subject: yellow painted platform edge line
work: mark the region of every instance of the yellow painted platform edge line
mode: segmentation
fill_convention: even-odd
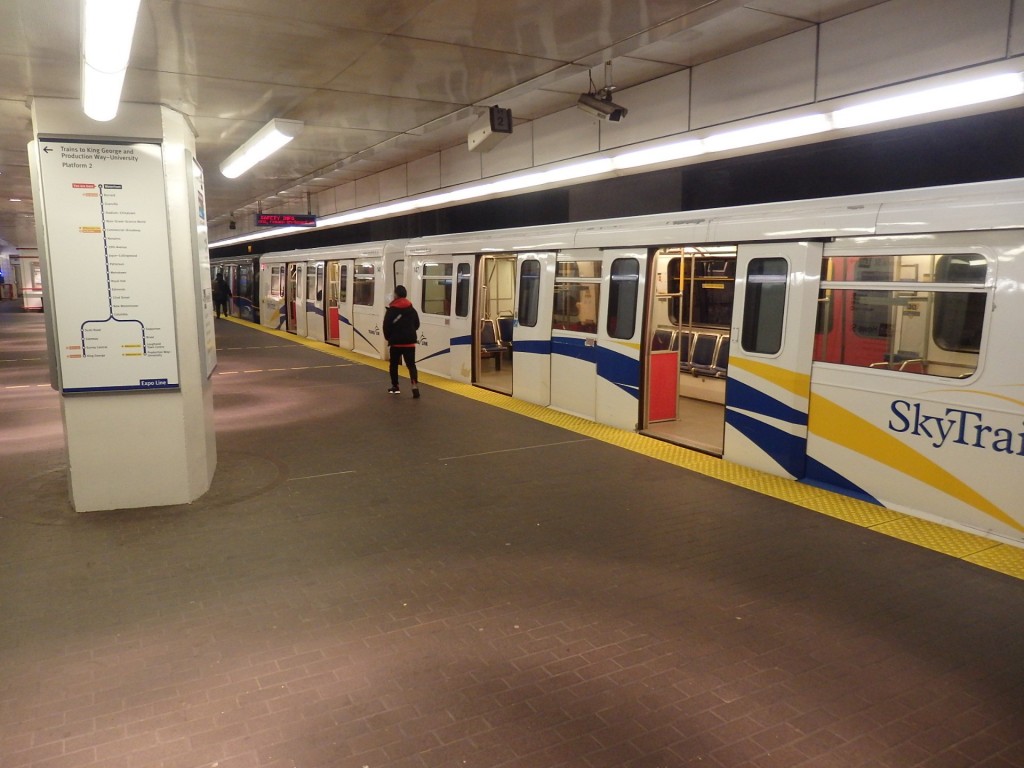
[[[421,383],[583,435],[657,460],[821,514],[1012,577],[1024,579],[1024,549],[813,486],[766,473],[638,433],[604,425],[469,384],[454,381],[423,371],[419,377]],[[235,318],[226,318],[232,322],[305,346],[316,351],[387,372],[388,362],[286,332],[255,325]],[[403,377],[408,378],[403,367]]]

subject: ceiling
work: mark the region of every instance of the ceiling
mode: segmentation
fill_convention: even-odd
[[[516,123],[570,108],[580,92],[604,85],[604,61],[611,61],[614,86],[624,89],[877,4],[879,0],[423,0],[142,0],[122,101],[163,104],[187,115],[197,131],[197,158],[206,171],[207,209],[211,222],[263,206],[294,202],[294,211],[305,211],[306,196],[466,142],[467,131],[483,108],[495,104],[511,109]],[[0,40],[0,239],[18,248],[35,247],[35,231],[26,145],[32,139],[31,97],[80,98],[79,0],[4,0]],[[305,131],[281,152],[235,180],[226,179],[215,169],[235,149],[273,116],[304,121]]]

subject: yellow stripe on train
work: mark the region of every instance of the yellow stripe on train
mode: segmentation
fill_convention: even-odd
[[[813,415],[811,425],[813,433],[829,441],[893,468],[969,505],[1015,529],[1024,532],[1024,527],[1000,508],[950,472],[906,445],[899,440],[860,416],[819,395],[811,395],[810,410]]]

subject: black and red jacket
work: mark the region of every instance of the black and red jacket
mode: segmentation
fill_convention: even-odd
[[[390,347],[415,347],[418,341],[417,331],[420,325],[418,313],[410,301],[406,298],[396,298],[386,309],[383,324],[383,334]]]

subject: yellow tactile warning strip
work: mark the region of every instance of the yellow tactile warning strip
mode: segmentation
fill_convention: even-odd
[[[1024,549],[890,510],[873,504],[744,467],[695,451],[636,433],[606,426],[474,386],[449,380],[423,372],[420,377],[422,383],[540,421],[734,485],[741,487],[823,514],[1017,578],[1024,579]],[[280,331],[260,327],[264,332],[352,362],[387,370],[388,363]],[[231,319],[248,327],[258,326]]]

